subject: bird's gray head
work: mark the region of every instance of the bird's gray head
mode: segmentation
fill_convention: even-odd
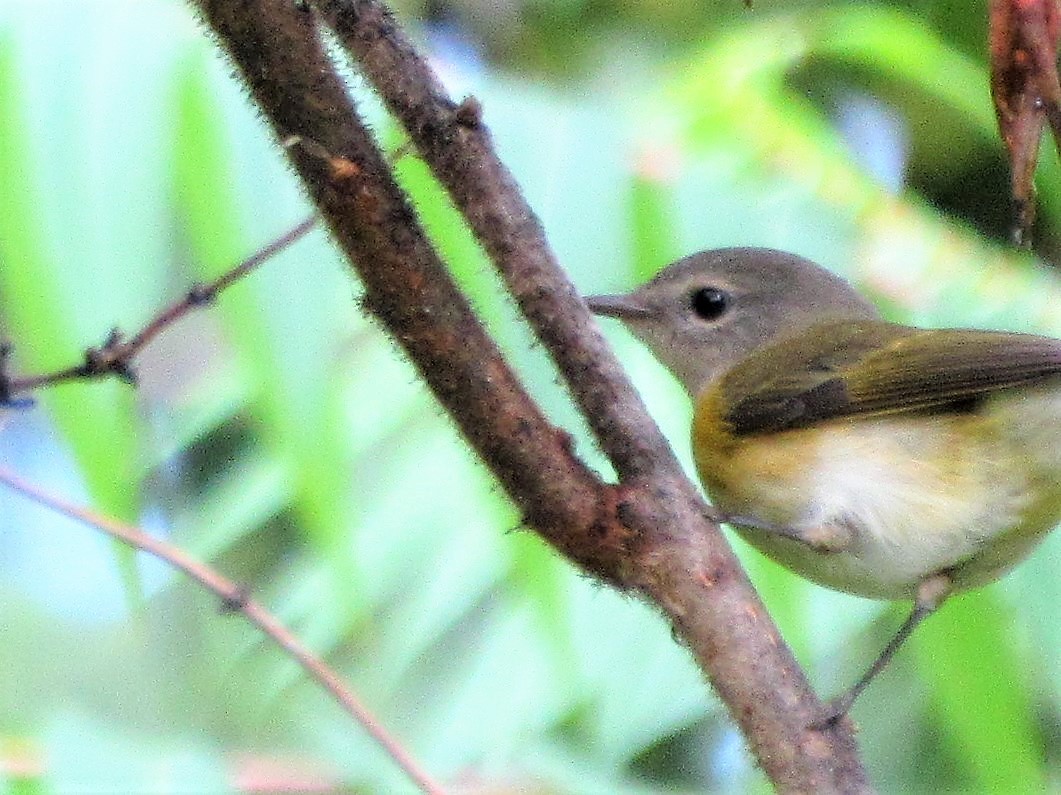
[[[756,248],[727,248],[696,253],[667,266],[655,278],[627,294],[591,296],[586,301],[595,314],[619,318],[694,395],[759,346],[789,335],[825,319],[862,319],[879,317],[875,308],[845,281],[807,259],[777,250]]]

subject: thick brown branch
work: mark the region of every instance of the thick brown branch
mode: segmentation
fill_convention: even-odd
[[[524,513],[527,521],[559,548],[595,574],[615,582],[630,534],[614,518],[611,492],[571,454],[569,435],[553,426],[530,399],[473,313],[426,237],[382,154],[358,117],[343,84],[319,42],[313,16],[285,0],[253,0],[236,4],[225,0],[200,0],[198,5],[223,42],[288,151],[295,166],[365,286],[364,306],[387,327],[471,443]]]
[[[295,166],[366,286],[366,305],[401,344],[467,438],[539,532],[584,567],[620,585],[640,589],[667,612],[738,721],[771,779],[783,790],[852,792],[867,787],[848,724],[822,733],[805,728],[820,706],[717,529],[704,519],[704,507],[601,340],[582,303],[545,248],[540,226],[494,155],[475,105],[450,103],[382,7],[372,2],[320,3],[342,38],[366,60],[366,69],[451,192],[500,267],[522,307],[564,371],[579,402],[623,478],[620,487],[604,486],[570,453],[567,436],[550,425],[521,388],[446,273],[319,45],[311,17],[286,0],[197,0],[282,141],[295,136],[300,143],[289,148]],[[406,109],[426,103],[427,111]]]
[[[419,152],[453,199],[495,264],[533,329],[557,363],[583,413],[621,477],[638,477],[654,471],[662,462],[673,462],[669,445],[648,416],[623,371],[609,351],[580,296],[559,266],[546,240],[541,223],[518,189],[515,179],[496,154],[476,100],[453,103],[434,74],[402,32],[385,5],[375,0],[322,0],[316,3],[388,106],[409,133]]]

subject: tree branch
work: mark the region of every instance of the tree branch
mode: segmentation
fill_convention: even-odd
[[[470,98],[458,104],[451,100],[433,71],[404,35],[388,8],[375,0],[321,0],[315,3],[356,62],[409,134],[418,151],[450,195],[494,263],[531,326],[557,364],[586,419],[621,478],[634,478],[676,466],[668,443],[651,420],[579,296],[549,248],[542,225],[520,191],[514,177],[496,155],[477,100]]]
[[[569,434],[552,426],[523,389],[493,341],[479,323],[425,235],[381,152],[355,111],[344,86],[320,44],[313,15],[284,0],[252,0],[237,5],[224,0],[199,0],[199,7],[219,35],[269,119],[309,191],[365,286],[364,307],[379,319],[405,351],[441,403],[448,408],[463,433],[521,509],[527,522],[588,570],[615,582],[630,532],[614,519],[614,497],[571,452]]]
[[[365,304],[404,349],[459,428],[536,530],[575,562],[616,585],[639,590],[664,609],[735,718],[771,780],[783,791],[858,792],[868,788],[848,721],[826,732],[806,728],[820,705],[718,529],[704,517],[708,510],[685,477],[601,337],[581,300],[548,251],[540,225],[495,155],[474,101],[454,104],[401,34],[386,8],[369,0],[317,4],[365,70],[464,213],[563,373],[594,431],[622,478],[618,486],[605,485],[572,454],[567,434],[553,427],[528,397],[454,285],[352,103],[318,39],[314,15],[288,0],[195,0],[281,140],[294,136],[302,143],[287,149],[294,165],[365,286]]]
[[[316,216],[311,216],[234,266],[212,282],[192,286],[183,297],[161,310],[139,331],[126,341],[116,328],[101,346],[87,349],[82,363],[47,373],[17,378],[7,375],[7,359],[10,352],[10,347],[0,348],[0,405],[12,405],[14,395],[52,386],[65,381],[91,379],[116,376],[131,383],[136,381],[133,360],[137,354],[167,328],[194,310],[214,301],[219,294],[276,254],[302,237],[318,222]]]
[[[443,795],[444,791],[368,709],[334,670],[313,654],[262,605],[248,596],[245,589],[206,565],[194,559],[182,550],[148,534],[133,526],[120,523],[58,498],[0,466],[0,483],[35,502],[85,525],[92,527],[121,542],[155,557],[193,579],[220,599],[223,611],[240,613],[294,660],[335,699],[342,709],[358,722],[420,789],[428,795]]]

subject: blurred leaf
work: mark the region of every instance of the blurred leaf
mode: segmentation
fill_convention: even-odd
[[[244,535],[261,527],[270,518],[280,513],[290,501],[289,477],[278,461],[263,457],[255,459],[248,457],[234,463],[219,476],[219,481],[203,491],[198,500],[186,516],[174,516],[175,524],[182,528],[181,543],[191,552],[208,560],[214,559],[239,541]]]
[[[222,760],[217,756],[184,743],[167,743],[165,749],[152,748],[140,738],[76,714],[69,714],[56,719],[46,733],[49,752],[48,789],[57,793],[111,792],[166,793],[177,791],[225,793],[230,791]]]
[[[457,280],[466,291],[476,310],[491,328],[499,330],[500,320],[504,312],[504,298],[498,287],[497,279],[490,276],[492,265],[453,205],[448,195],[434,178],[426,164],[413,154],[405,154],[396,162],[396,170],[402,186],[413,199],[420,219],[443,259],[447,263]],[[412,146],[393,133],[380,136],[392,146]]]
[[[84,284],[101,280],[99,270],[93,271],[93,264],[103,267],[103,253],[76,269],[84,281],[69,287],[61,283],[50,247],[46,246],[45,218],[57,219],[53,191],[42,191],[32,172],[29,127],[21,112],[25,79],[11,39],[0,39],[0,141],[0,203],[5,209],[0,215],[0,286],[5,298],[5,312],[18,353],[16,361],[28,372],[47,372],[79,362],[87,345],[101,344],[103,340],[80,337],[72,306],[78,306]],[[81,384],[49,390],[42,398],[71,447],[89,489],[98,507],[122,519],[134,518],[140,501],[134,484],[138,481],[138,431],[134,418],[132,395],[128,387],[113,380],[91,388]],[[121,562],[126,584],[132,594],[139,588],[131,554],[122,553]],[[99,296],[108,307],[122,305],[118,296]]]
[[[976,783],[976,789],[989,792],[1043,792],[1045,785],[1041,763],[1042,740],[1032,718],[1023,662],[1007,632],[1013,618],[991,588],[959,596],[945,606],[914,643],[922,667],[931,677],[931,691],[940,708],[948,743],[956,756],[962,758]]]
[[[240,285],[224,294],[222,312],[227,328],[257,377],[256,397],[251,407],[271,454],[285,460],[287,476],[293,481],[290,495],[307,537],[333,569],[338,602],[352,606],[359,576],[354,562],[344,551],[350,526],[350,451],[339,429],[340,403],[335,320],[331,314],[332,303],[315,300],[326,285],[342,286],[337,274],[322,282],[291,266],[296,257],[306,257],[309,241],[302,240],[297,247],[274,258],[268,273],[258,273],[252,285]],[[175,136],[174,187],[198,270],[210,279],[252,252],[239,222],[242,203],[237,187],[243,175],[234,169],[226,115],[215,105],[208,62],[197,45],[184,62],[177,93],[178,110]],[[282,301],[269,300],[270,295],[284,296]]]
[[[668,152],[644,152],[643,159],[653,158],[664,161],[654,166],[665,172],[657,175],[635,175],[630,184],[630,210],[633,240],[634,279],[639,283],[653,276],[660,266],[679,258],[681,254],[677,246],[677,235],[672,227],[674,212],[672,205],[675,196],[667,183],[670,175],[666,174]],[[647,163],[644,168],[652,168],[653,164]]]

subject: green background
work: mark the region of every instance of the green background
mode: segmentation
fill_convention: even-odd
[[[139,360],[140,390],[115,383],[69,384],[41,394],[34,410],[0,415],[0,461],[54,492],[164,535],[243,583],[340,672],[441,781],[542,791],[761,791],[767,784],[698,673],[654,610],[580,577],[529,533],[381,331],[356,311],[357,284],[318,230],[158,340]],[[1061,333],[1061,294],[1055,270],[1061,193],[1055,156],[1044,146],[1036,258],[1008,248],[1008,178],[987,89],[984,3],[706,3],[544,1],[507,4],[401,5],[400,15],[428,48],[455,96],[478,95],[502,156],[515,172],[574,282],[587,293],[626,289],[684,252],[732,244],[776,246],[808,256],[856,281],[893,319],[925,325],[973,325]],[[0,321],[20,373],[72,363],[116,326],[130,332],[194,281],[212,278],[307,215],[309,207],[244,94],[187,7],[163,0],[3,0],[0,4]],[[277,770],[324,791],[403,791],[411,788],[387,758],[290,661],[187,581],[15,496],[0,495],[0,792],[247,791]],[[872,779],[883,791],[1041,791],[1061,786],[1061,538],[1054,536],[1002,583],[956,599],[931,621],[853,711]],[[536,396],[596,468],[607,468],[458,216],[354,73],[350,79],[442,252]],[[781,628],[823,695],[848,685],[894,630],[904,610],[821,590],[740,549]],[[688,464],[689,405],[675,383],[615,324],[606,330],[682,459]]]

